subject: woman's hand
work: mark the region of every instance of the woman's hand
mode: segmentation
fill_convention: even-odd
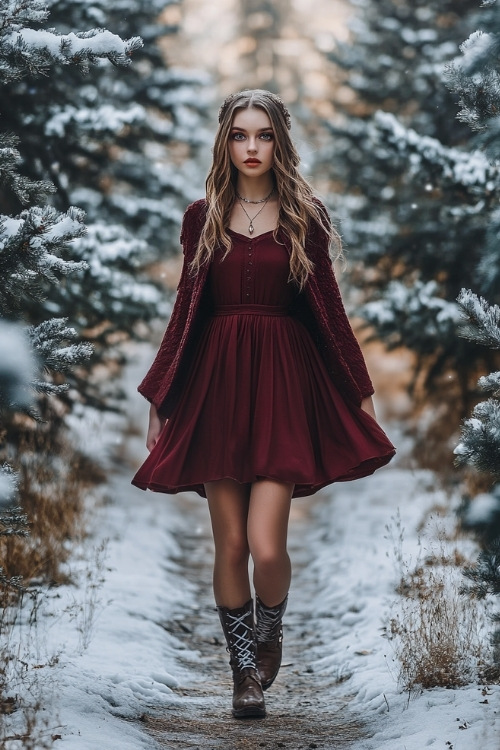
[[[154,448],[158,440],[161,431],[166,421],[165,419],[161,419],[159,416],[155,406],[151,403],[149,414],[149,423],[146,441],[146,446],[149,452]]]
[[[370,395],[370,397],[363,399],[361,403],[361,407],[360,408],[369,414],[372,418],[376,420],[376,416],[372,397]]]

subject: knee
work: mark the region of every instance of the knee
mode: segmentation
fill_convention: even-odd
[[[216,554],[224,559],[224,564],[234,567],[248,564],[249,554],[249,548],[246,536],[234,533],[227,535],[216,544]]]
[[[276,548],[269,546],[258,546],[252,548],[251,552],[255,570],[256,568],[261,575],[267,575],[271,576],[278,569],[282,569],[284,561],[288,560],[288,555],[286,549]]]

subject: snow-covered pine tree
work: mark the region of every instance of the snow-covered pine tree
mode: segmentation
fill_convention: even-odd
[[[71,274],[83,272],[88,267],[84,261],[68,259],[70,243],[84,234],[83,211],[69,206],[62,212],[47,203],[55,188],[47,179],[37,179],[30,175],[29,161],[21,152],[23,140],[6,125],[3,113],[12,111],[12,102],[3,100],[0,117],[0,296],[0,438],[3,456],[18,464],[23,452],[15,438],[7,429],[14,410],[31,410],[34,390],[44,396],[63,393],[69,386],[62,381],[61,374],[86,361],[92,352],[91,344],[79,341],[78,333],[63,318],[53,316],[58,313],[51,304],[49,292]],[[138,37],[125,41],[104,29],[63,35],[37,28],[48,16],[45,4],[37,0],[6,0],[0,11],[0,97],[13,82],[32,82],[38,76],[48,75],[55,66],[74,66],[84,71],[104,58],[120,66],[129,65],[131,53],[143,43]],[[28,527],[26,513],[15,505],[19,478],[8,463],[2,463],[0,469],[0,538],[26,536]],[[3,567],[6,547],[2,544],[2,564],[0,575],[2,587],[21,588],[18,577],[6,573]],[[42,134],[33,127],[29,135],[43,148]],[[46,452],[37,459],[47,465],[56,458]]]
[[[463,571],[470,582],[467,590],[474,596],[483,598],[490,594],[500,596],[500,371],[496,370],[480,378],[478,386],[488,397],[476,405],[471,416],[463,423],[460,443],[455,450],[457,464],[471,467],[487,480],[488,490],[473,498],[465,497],[461,515],[465,527],[475,530],[483,546],[476,565]],[[483,4],[481,30],[476,31],[461,46],[462,56],[449,66],[446,76],[449,87],[459,95],[460,111],[458,117],[478,134],[472,138],[472,145],[483,150],[491,163],[498,166],[500,154],[500,57],[500,7],[496,0],[486,0]],[[466,320],[460,327],[461,335],[480,345],[500,351],[500,305],[491,303],[464,288],[457,299]],[[500,267],[498,242],[500,222],[500,211],[495,207],[487,217],[488,221],[483,252],[478,272],[481,287],[497,302],[500,294]],[[500,676],[500,612],[493,615],[495,627],[492,637],[495,677]]]
[[[473,466],[476,470],[487,474],[495,481],[500,482],[500,371],[496,371],[480,378],[478,385],[483,393],[489,394],[489,398],[476,405],[470,418],[465,420],[462,430],[461,441],[455,452],[457,456],[457,463]],[[477,344],[500,350],[500,305],[489,305],[485,299],[477,296],[469,290],[463,289],[458,298],[458,302],[465,318],[459,329],[461,335]],[[498,502],[498,534],[500,538],[500,496]]]
[[[500,160],[500,117],[499,113],[500,97],[500,65],[498,60],[500,48],[500,7],[497,0],[484,0],[478,22],[480,29],[476,31],[461,45],[462,57],[446,68],[445,79],[451,91],[458,95],[461,109],[457,118],[465,123],[477,134],[471,141],[471,145],[485,153],[490,162],[498,167]],[[498,239],[500,231],[500,211],[494,203],[498,203],[498,193],[495,189],[493,208],[488,216],[485,239],[477,270],[480,284],[480,292],[497,302],[500,298],[500,254],[498,250]]]
[[[456,462],[459,466],[469,466],[489,478],[490,489],[473,498],[465,497],[461,515],[464,528],[472,529],[480,539],[483,549],[478,558],[476,565],[466,568],[464,573],[470,582],[464,590],[476,597],[484,598],[489,594],[500,596],[500,370],[480,378],[478,385],[488,398],[476,405],[470,418],[464,420],[460,442],[455,450]],[[490,305],[482,298],[465,289],[459,295],[458,302],[464,315],[464,322],[460,329],[461,335],[478,344],[500,350],[500,306]],[[500,673],[500,613],[495,613],[492,617],[495,627],[492,637],[494,663],[497,677]]]
[[[84,270],[49,288],[42,278],[40,282],[53,315],[73,320],[95,346],[92,365],[112,359],[122,362],[123,352],[116,345],[137,332],[139,323],[166,311],[165,294],[152,285],[140,268],[175,251],[178,245],[178,231],[183,208],[198,193],[201,180],[186,156],[205,138],[201,114],[206,108],[200,85],[204,78],[166,67],[158,43],[176,30],[157,19],[169,2],[126,0],[111,4],[98,0],[90,4],[72,0],[51,0],[45,4],[51,11],[50,22],[65,39],[73,40],[72,28],[109,26],[124,36],[142,34],[146,46],[134,52],[134,64],[125,73],[107,64],[90,65],[82,59],[77,66],[56,64],[62,60],[45,61],[48,75],[28,78],[7,74],[0,90],[0,110],[4,115],[3,126],[19,135],[24,175],[36,182],[50,180],[57,188],[50,202],[60,211],[77,204],[86,211],[87,232],[62,253],[63,260],[87,264]],[[69,374],[68,380],[76,386],[68,395],[102,407],[113,388],[108,379],[100,379],[80,370]],[[32,35],[46,36],[44,14],[31,17]],[[36,324],[40,305],[25,304],[25,315]],[[99,31],[101,44],[114,35]],[[22,18],[9,21],[16,29]],[[15,201],[10,204],[12,212],[19,209]],[[87,72],[82,79],[80,67]]]
[[[45,179],[35,179],[29,173],[31,160],[21,153],[22,138],[9,128],[3,116],[0,122],[0,231],[0,272],[2,279],[0,294],[0,315],[6,320],[19,318],[32,323],[28,331],[42,369],[62,372],[88,359],[92,350],[89,344],[70,341],[77,338],[77,331],[67,326],[64,318],[53,316],[56,311],[51,300],[46,303],[47,290],[69,274],[85,271],[87,262],[68,259],[70,242],[84,234],[83,211],[70,206],[64,213],[47,204],[47,199],[54,191],[53,185]],[[102,29],[65,35],[31,27],[27,24],[39,25],[49,17],[44,3],[37,0],[24,3],[9,0],[0,11],[0,101],[13,83],[28,86],[34,77],[45,75],[54,66],[73,66],[82,70],[104,58],[122,66],[130,64],[130,55],[143,44],[137,36],[127,41]],[[48,393],[62,392],[67,387],[38,378],[35,384],[37,391]],[[39,152],[43,150],[43,134],[37,131],[32,121],[30,128],[31,140],[39,139]],[[2,106],[0,112],[12,112],[15,107],[10,100],[8,106]],[[23,209],[16,216],[6,214],[13,207]],[[32,108],[36,109],[36,98],[32,91]]]
[[[331,179],[344,190],[343,196],[334,195],[335,210],[343,219],[343,232],[351,261],[353,282],[365,287],[367,304],[357,310],[389,348],[408,347],[416,354],[417,365],[414,382],[424,385],[424,395],[451,430],[471,407],[478,370],[492,369],[494,355],[464,340],[457,342],[456,327],[459,315],[456,298],[461,288],[478,277],[478,292],[487,293],[477,273],[483,261],[487,240],[487,227],[498,202],[499,169],[481,153],[461,150],[469,134],[465,125],[457,121],[455,100],[441,80],[446,66],[457,54],[460,41],[476,28],[478,8],[476,0],[430,4],[422,0],[354,0],[359,12],[353,21],[351,43],[340,46],[330,58],[344,70],[345,81],[354,93],[350,103],[342,105],[340,115],[329,123],[330,142],[320,161],[328,165]]]

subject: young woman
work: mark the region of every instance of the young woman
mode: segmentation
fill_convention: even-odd
[[[273,683],[281,662],[282,622],[292,572],[286,544],[291,498],[312,494],[329,483],[364,477],[388,462],[396,451],[376,421],[372,401],[373,388],[360,350],[346,316],[332,269],[329,247],[340,243],[324,208],[298,170],[299,158],[290,137],[290,114],[279,97],[264,90],[246,90],[227,97],[221,108],[205,198],[187,207],[180,235],[185,259],[172,316],[157,355],[139,390],[151,403],[147,444],[150,454],[133,479],[136,486],[170,494],[190,489],[207,498],[215,543],[214,594],[230,656],[234,682],[233,713],[236,717],[265,716],[264,691]],[[253,582],[256,595],[255,620],[248,570],[249,555],[254,565]]]

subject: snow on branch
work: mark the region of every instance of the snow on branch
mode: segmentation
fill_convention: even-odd
[[[479,403],[474,409],[471,417],[463,423],[460,442],[454,451],[457,465],[471,465],[479,471],[487,473],[500,480],[500,372],[495,372],[479,379],[479,387],[492,394],[492,398]],[[459,331],[462,336],[495,349],[500,349],[500,307],[496,305],[489,305],[486,300],[476,295],[469,290],[462,289],[457,301],[465,316],[465,321],[460,327]]]
[[[114,66],[128,66],[132,53],[144,45],[140,36],[125,40],[105,29],[93,29],[89,31],[65,34],[59,34],[52,30],[21,28],[14,31],[7,25],[8,33],[0,26],[0,79],[6,81],[18,79],[26,75],[44,75],[52,63],[73,64],[80,68],[84,74],[88,72],[90,65],[97,63],[99,59],[108,59]]]
[[[148,115],[144,107],[138,104],[132,104],[125,108],[118,109],[115,105],[105,104],[96,107],[68,106],[55,112],[45,123],[45,133],[49,136],[56,135],[61,138],[65,136],[66,132],[77,126],[80,132],[97,133],[109,132],[114,133],[118,132],[127,125],[143,124],[147,121]]]
[[[34,351],[35,351],[43,367],[49,370],[62,373],[71,371],[75,367],[85,362],[92,356],[93,346],[87,342],[78,342],[78,333],[73,327],[68,326],[66,318],[53,318],[37,325],[29,327],[27,333]],[[40,380],[34,380],[31,385],[38,392],[49,394],[56,394],[69,389],[67,384],[58,385]]]
[[[378,335],[382,334],[384,340],[389,348],[405,345],[419,343],[419,350],[432,352],[436,349],[436,343],[448,339],[454,335],[459,315],[458,305],[439,296],[440,290],[436,281],[423,282],[418,280],[409,285],[395,279],[388,284],[383,297],[366,303],[357,310],[358,314],[371,325],[376,327]]]
[[[26,295],[40,300],[44,296],[40,288],[40,278],[56,284],[58,276],[85,270],[88,265],[83,261],[66,260],[56,254],[66,251],[69,242],[85,233],[85,227],[83,223],[84,212],[71,206],[66,213],[57,212],[53,207],[41,207],[35,206],[22,212],[18,217],[0,216],[0,275],[2,282],[0,289],[0,312],[7,314],[19,307]]]
[[[480,403],[474,408],[471,418],[465,420],[462,427],[461,440],[454,451],[457,465],[469,465],[481,472],[485,472],[500,479],[500,402],[495,399],[490,399]]]
[[[499,103],[500,97],[500,5],[485,15],[485,23],[488,27],[488,33],[480,30],[473,33],[461,46],[462,57],[456,59],[445,68],[445,80],[449,89],[459,95],[460,110],[457,118],[466,123],[473,130],[479,132],[476,142],[492,161],[497,161],[500,157],[499,137],[500,133]]]
[[[380,136],[396,148],[398,152],[408,158],[411,173],[416,174],[425,169],[435,175],[437,170],[441,175],[442,179],[456,185],[462,186],[467,188],[475,186],[487,186],[489,190],[498,186],[500,175],[499,167],[491,164],[484,154],[479,151],[468,152],[444,146],[438,139],[421,135],[411,128],[407,128],[400,123],[395,116],[390,113],[379,111],[375,114],[375,124]]]
[[[49,13],[45,0],[26,0],[23,2],[20,0],[3,0],[0,9],[0,32],[7,27],[18,30],[28,23],[41,23],[48,19]]]
[[[487,33],[481,30],[477,30],[469,36],[467,40],[460,45],[460,50],[463,56],[460,61],[455,61],[455,66],[468,75],[472,75],[484,66],[489,64],[490,60],[498,55],[499,51],[499,41],[495,34]]]
[[[500,349],[500,307],[496,305],[491,305],[483,298],[475,294],[470,290],[462,289],[457,299],[458,304],[462,311],[464,317],[459,327],[459,332],[462,337],[466,338],[495,349]]]
[[[478,382],[479,387],[483,390],[492,394],[496,398],[500,399],[500,370],[489,374],[480,378]]]

